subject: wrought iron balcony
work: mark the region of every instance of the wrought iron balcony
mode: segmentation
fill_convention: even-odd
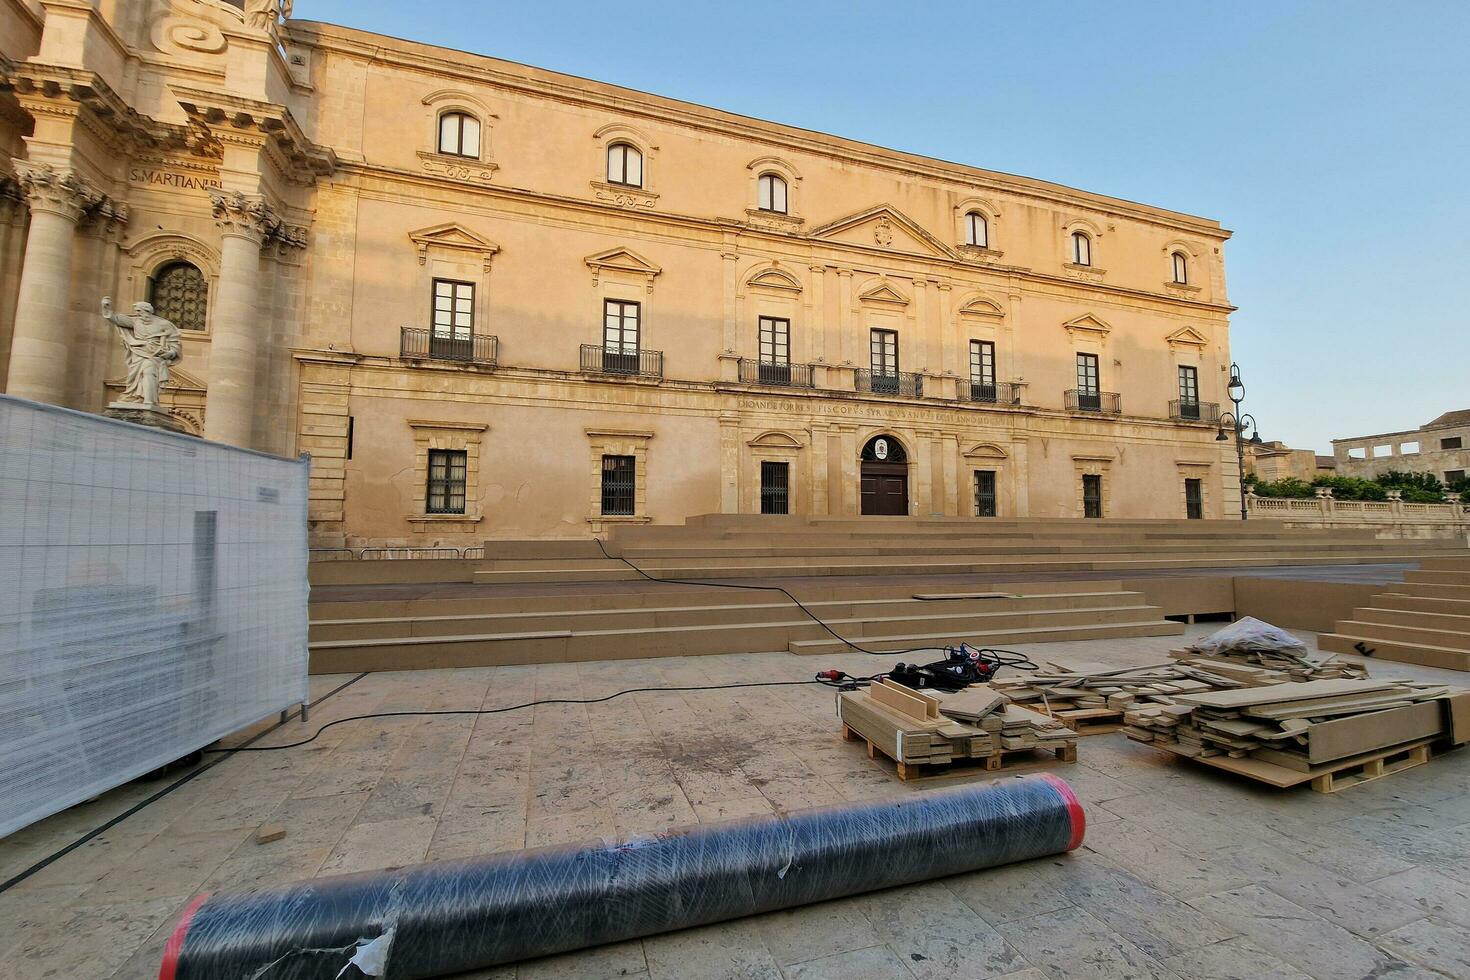
[[[1180,421],[1202,422],[1212,424],[1218,424],[1221,409],[1217,403],[1190,401],[1176,399],[1169,402],[1169,419]]]
[[[663,377],[663,355],[662,351],[642,350],[625,352],[605,346],[583,344],[581,348],[580,367],[583,372],[601,374],[659,379]]]
[[[401,359],[433,359],[493,366],[497,363],[498,349],[498,338],[493,335],[451,336],[434,334],[430,329],[406,326],[401,328],[400,355]]]
[[[1119,393],[1072,389],[1065,392],[1065,406],[1068,411],[1116,415],[1121,414],[1121,399]]]
[[[813,371],[811,364],[781,364],[742,359],[738,360],[739,382],[773,386],[810,388],[814,388]]]
[[[859,369],[855,373],[855,385],[857,391],[878,394],[906,397],[923,397],[923,379],[921,375],[911,373],[877,374],[869,370]]]
[[[1024,384],[1003,382],[985,383],[961,380],[956,385],[956,400],[963,402],[1011,406],[1020,404]]]

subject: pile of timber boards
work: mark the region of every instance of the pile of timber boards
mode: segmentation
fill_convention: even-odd
[[[1006,696],[984,684],[954,694],[913,690],[887,678],[862,690],[843,692],[838,697],[838,712],[845,740],[865,739],[871,757],[880,752],[896,762],[900,780],[914,776],[913,766],[949,765],[964,760],[982,761],[987,770],[1001,769],[1011,753],[1045,749],[1054,751],[1059,759],[1070,762],[1076,759],[1076,733],[1044,714],[1010,702]]]
[[[1260,671],[1263,677],[1275,675],[1280,680],[1266,680],[1262,683],[1301,682],[1334,679],[1360,679],[1368,676],[1367,668],[1363,665],[1341,660],[1331,656],[1316,661],[1281,650],[1235,649],[1205,653],[1191,648],[1170,651],[1170,657],[1207,667],[1225,665],[1249,667]]]
[[[1170,661],[1164,663],[1119,667],[1102,664],[1044,665],[1041,670],[993,682],[993,687],[1007,695],[1013,702],[1026,704],[1055,718],[1082,735],[1115,731],[1123,722],[1123,712],[1137,706],[1169,703],[1175,695],[1240,688],[1253,683],[1185,661]]]
[[[1444,685],[1395,680],[1330,679],[1180,695],[1165,705],[1140,705],[1125,713],[1127,737],[1283,788],[1311,780],[1314,788],[1325,793],[1427,761],[1433,744],[1458,745],[1470,739],[1470,692],[1452,690]]]

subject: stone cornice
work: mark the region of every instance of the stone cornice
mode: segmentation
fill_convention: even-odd
[[[504,186],[473,186],[420,173],[377,165],[342,162],[338,166],[339,173],[374,180],[441,188],[452,192],[497,200],[526,201],[606,216],[629,215],[639,221],[679,227],[699,227],[714,233],[734,233],[808,250],[814,246],[872,260],[873,269],[892,271],[895,259],[928,265],[927,276],[982,273],[1145,301],[1171,308],[1207,313],[1228,314],[1238,309],[1231,304],[1200,300],[1105,283],[1084,282],[1065,276],[1048,274],[1023,267],[967,258],[948,258],[827,239],[813,239],[803,234],[768,228],[720,217],[711,218],[643,210],[636,212],[592,200]],[[359,191],[372,195],[358,184]]]
[[[209,154],[210,148],[200,132],[189,127],[159,121],[139,113],[130,106],[96,73],[85,69],[30,61],[0,66],[0,87],[12,92],[23,111],[31,115],[53,114],[75,116],[104,144],[130,153],[145,149],[178,149]]]
[[[286,178],[301,184],[313,184],[317,178],[331,173],[338,164],[332,149],[317,145],[306,137],[287,107],[217,92],[174,86],[172,90],[180,105],[194,123],[219,139],[246,142],[266,148]]]
[[[792,150],[954,184],[956,192],[971,193],[983,189],[1184,231],[1222,242],[1232,234],[1214,221],[1021,176],[1001,173],[908,153],[814,131],[796,128],[603,83],[481,56],[317,22],[290,21],[286,32],[296,43],[471,84],[488,85],[541,98],[759,142],[784,151]]]

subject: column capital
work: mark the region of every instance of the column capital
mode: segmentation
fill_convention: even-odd
[[[260,247],[283,226],[278,215],[262,198],[247,196],[239,192],[211,191],[212,210],[216,223],[225,237],[237,237],[246,239]]]
[[[118,203],[109,198],[103,198],[97,205],[86,213],[83,220],[85,232],[106,240],[120,238],[123,229],[130,220],[130,208],[125,204]]]
[[[32,212],[47,212],[59,215],[75,223],[88,211],[106,200],[105,196],[82,177],[70,170],[58,170],[49,165],[17,160],[14,164],[15,178]]]

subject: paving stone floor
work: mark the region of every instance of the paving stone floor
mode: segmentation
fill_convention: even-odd
[[[1011,978],[1417,978],[1470,976],[1470,749],[1334,796],[1263,788],[1165,755],[1114,734],[1084,739],[1077,764],[1053,766],[1076,788],[1087,810],[1087,841],[1073,854],[472,974],[496,978]],[[535,845],[576,841],[830,803],[913,793],[951,781],[899,784],[890,767],[838,738],[831,691],[814,686],[677,694],[639,694],[596,705],[559,705],[494,715],[380,719],[336,725],[306,748],[237,755],[0,896],[0,974],[9,979],[156,977],[164,942],[183,905],[200,890],[220,890]],[[627,687],[803,678],[828,665],[865,673],[893,659],[762,655],[369,674],[318,705],[308,726],[293,722],[258,744],[292,741],[334,719],[375,711],[492,707],[554,696],[597,697]],[[0,841],[2,880],[161,788],[162,781],[123,787]],[[1031,655],[1124,664],[1159,661],[1177,636],[1027,646]],[[1449,672],[1384,663],[1374,675],[1462,680]],[[252,832],[267,822],[285,826],[285,839],[257,845]],[[316,698],[350,677],[312,678]]]

